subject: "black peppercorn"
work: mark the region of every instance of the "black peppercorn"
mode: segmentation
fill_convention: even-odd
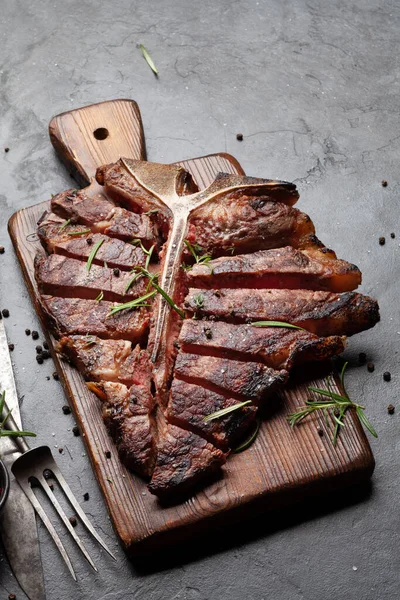
[[[53,379],[58,381],[59,379],[58,373],[56,371],[52,373],[52,375]]]
[[[237,133],[236,135],[236,139],[239,141],[243,141],[243,134],[241,133]]]
[[[40,337],[39,336],[38,332],[34,330],[31,335],[32,335],[32,339],[34,340],[36,340]]]
[[[41,354],[43,358],[44,359],[46,359],[50,358],[51,355],[50,355],[49,351],[45,350],[43,350]]]
[[[387,408],[388,414],[393,415],[395,411],[395,407],[391,404],[389,404]]]
[[[385,236],[384,238],[383,236],[379,238],[379,243],[380,245],[384,245],[385,243]]]
[[[75,425],[72,429],[73,434],[77,437],[80,436],[80,432],[78,427],[76,426]]]
[[[92,238],[86,238],[86,242],[88,245],[92,245],[93,241]]]
[[[358,357],[360,365],[361,364],[365,364],[367,359],[367,357],[366,353],[362,352],[360,352]]]
[[[388,183],[386,180],[382,180],[381,185],[382,183],[382,187],[387,187]]]
[[[119,277],[120,273],[120,269],[119,268],[115,268],[114,270],[113,268],[113,272],[114,276]]]
[[[384,381],[388,382],[391,381],[391,373],[387,371],[383,373],[383,377]]]
[[[63,413],[66,415],[70,414],[71,412],[71,410],[69,406],[68,405],[64,405],[62,408]]]
[[[322,437],[324,436],[324,432],[322,428],[318,427],[317,430],[319,436]]]
[[[31,332],[31,330],[29,329],[25,329],[25,334],[28,336],[30,336]]]
[[[60,447],[59,446],[58,451],[61,455],[63,453],[63,449],[64,448]]]
[[[368,371],[372,373],[374,371],[375,367],[373,362],[369,362],[367,365],[367,367]]]
[[[2,312],[2,314],[4,318],[8,318],[10,313],[9,314],[9,310],[7,309],[3,309]]]
[[[87,492],[85,493],[84,493],[83,497],[84,501],[88,501],[89,499],[89,493]]]
[[[36,360],[38,364],[43,364],[44,361],[42,356],[43,355],[40,354],[36,355]]]
[[[15,344],[10,343],[8,345],[10,353],[11,352],[13,351],[15,346],[13,345]]]
[[[8,596],[8,600],[16,600],[16,595],[14,593],[10,593]],[[8,148],[4,150],[7,152],[8,150]]]
[[[10,149],[9,147],[5,147],[4,150],[5,153],[8,153]]]
[[[0,254],[4,254],[5,250],[4,246],[0,246]]]
[[[390,235],[392,239],[396,239],[394,238],[396,237],[394,232],[393,231]]]
[[[41,354],[43,351],[43,350],[42,346],[38,345],[36,347],[36,352],[37,354]]]
[[[73,527],[76,527],[77,524],[77,520],[75,516],[71,516],[70,518],[69,516],[69,521]]]
[[[106,450],[105,453],[106,458],[109,459],[111,458],[111,452],[108,450]]]
[[[49,346],[47,342],[45,340],[43,343],[43,349],[44,347],[47,351],[49,348]]]

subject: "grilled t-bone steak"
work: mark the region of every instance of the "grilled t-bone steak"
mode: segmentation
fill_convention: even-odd
[[[163,499],[175,499],[203,482],[212,473],[219,472],[231,449],[250,433],[260,405],[286,381],[294,365],[330,358],[344,350],[347,336],[372,327],[379,319],[378,302],[353,291],[362,282],[359,268],[339,258],[317,238],[311,218],[293,207],[299,197],[295,185],[286,182],[220,174],[207,189],[199,191],[190,175],[180,167],[122,159],[98,170],[97,179],[105,193],[93,199],[76,189],[53,197],[50,212],[39,223],[38,234],[47,253],[36,258],[36,276],[46,317],[58,341],[58,350],[79,369],[101,401],[103,419],[114,438],[122,461],[132,470],[150,479],[149,490]],[[209,414],[245,402],[241,408],[211,420],[205,419]],[[278,321],[295,325],[301,329],[263,326],[263,321]]]

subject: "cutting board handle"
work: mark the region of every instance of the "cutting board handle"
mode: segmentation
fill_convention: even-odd
[[[52,119],[49,126],[50,139],[58,155],[74,178],[84,187],[90,184],[98,167],[104,164],[115,162],[122,156],[146,161],[146,153],[142,121],[138,105],[134,100],[120,99],[95,104],[60,114]]]

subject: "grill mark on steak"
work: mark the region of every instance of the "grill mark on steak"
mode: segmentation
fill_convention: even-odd
[[[255,406],[248,405],[225,416],[215,420],[204,422],[205,417],[219,410],[237,404],[237,399],[229,398],[201,386],[190,384],[182,380],[174,379],[172,383],[170,398],[166,415],[167,420],[172,424],[191,431],[203,437],[208,441],[223,450],[228,451],[249,427],[254,420],[257,410]]]
[[[140,247],[136,247],[130,244],[116,238],[111,238],[103,234],[89,232],[78,236],[70,235],[83,231],[87,231],[84,226],[68,226],[60,232],[60,225],[49,224],[38,227],[38,234],[42,244],[49,253],[54,253],[75,259],[87,261],[95,243],[102,242],[93,260],[93,264],[103,265],[105,261],[109,267],[128,271],[137,266],[144,266],[146,261],[146,256]]]
[[[309,289],[339,292],[354,290],[361,282],[361,273],[356,266],[343,260],[326,258],[321,250],[297,250],[291,247],[265,250],[249,254],[232,257],[223,257],[213,260],[206,265],[195,264],[191,270],[187,272],[187,279],[190,286],[197,287],[216,287],[261,289],[266,288]]]
[[[53,254],[47,257],[39,256],[35,257],[35,275],[40,291],[44,294],[69,298],[95,299],[102,291],[104,300],[112,302],[126,302],[144,295],[147,289],[148,281],[143,278],[138,278],[126,292],[127,284],[132,280],[132,274],[125,272],[121,272],[119,277],[115,277],[112,269],[93,264],[88,272],[85,264],[81,261]]]
[[[181,352],[177,356],[174,373],[175,377],[184,381],[205,387],[222,395],[243,401],[245,399],[257,404],[268,395],[276,390],[279,385],[286,382],[288,374],[285,370],[276,371],[260,363],[252,363],[222,358],[185,353]]]
[[[270,320],[287,322],[302,327],[308,331],[319,336],[340,335],[352,335],[373,327],[380,319],[378,302],[374,299],[356,292],[334,293],[321,291],[274,289],[263,290],[247,289],[225,289],[211,290],[191,288],[184,302],[184,309],[191,315],[195,314],[199,316],[214,317],[228,322],[243,323],[251,321]]]
[[[338,336],[321,338],[306,331],[271,327],[267,328],[254,327],[250,325],[238,325],[217,321],[203,321],[185,320],[181,329],[179,340],[180,347],[185,352],[225,358],[233,358],[240,361],[262,362],[273,369],[283,369],[290,370],[293,366],[310,361],[318,361],[325,360],[343,352],[345,348],[345,337]]]
[[[66,191],[53,197],[51,201],[52,211],[59,216],[70,220],[73,224],[78,223],[92,228],[93,232],[98,232],[127,241],[137,238],[141,240],[147,250],[154,244],[158,245],[158,239],[151,220],[148,215],[139,215],[120,207],[103,197],[93,198],[88,196],[83,192],[73,193]]]
[[[226,461],[226,454],[208,442],[202,437],[174,425],[168,424],[162,434],[158,447],[156,464],[148,488],[151,493],[156,495],[163,501],[180,498],[188,493],[192,493],[195,486],[205,483],[214,473],[218,472],[220,468]]]
[[[86,300],[75,298],[65,298],[42,295],[41,300],[42,309],[46,315],[49,325],[58,338],[63,335],[93,335],[101,338],[120,339],[128,340],[133,343],[144,342],[148,333],[149,321],[149,313],[147,309],[129,310],[121,311],[112,316],[108,316],[110,311],[116,304],[104,301]]]

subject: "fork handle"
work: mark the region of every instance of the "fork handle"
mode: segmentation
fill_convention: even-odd
[[[12,436],[13,439],[19,450],[23,454],[31,449],[26,441],[25,437],[17,436]],[[20,431],[11,413],[10,413],[4,425],[5,429],[11,431],[16,432]],[[4,402],[3,411],[2,415],[0,417],[2,421],[9,412],[9,409],[6,402]]]

